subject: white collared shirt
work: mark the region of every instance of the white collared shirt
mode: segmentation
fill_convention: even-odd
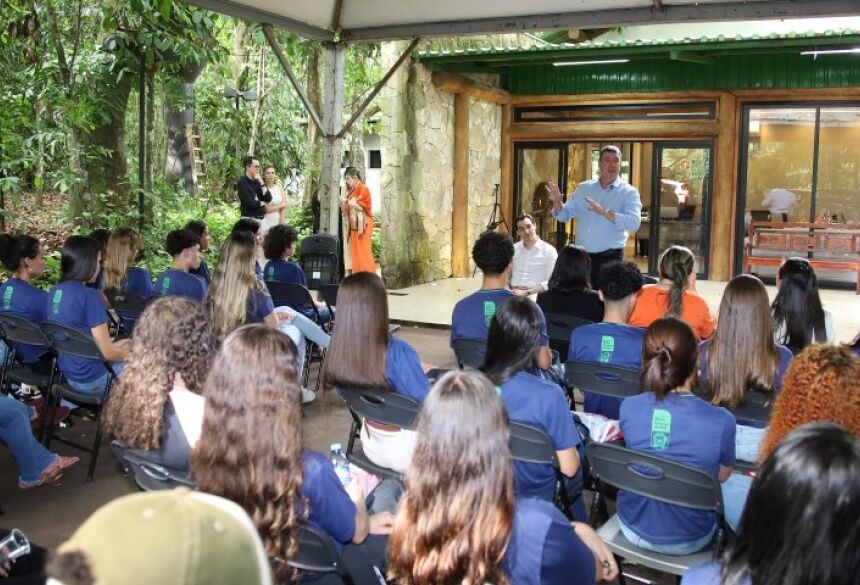
[[[553,271],[558,254],[555,248],[539,238],[531,248],[526,248],[522,241],[517,242],[514,247],[515,251],[513,263],[513,270],[510,284],[514,287],[532,287],[539,284],[543,290],[548,290],[548,281]]]

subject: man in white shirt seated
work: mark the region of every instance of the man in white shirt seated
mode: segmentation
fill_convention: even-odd
[[[511,277],[511,287],[514,293],[522,296],[536,294],[548,290],[548,282],[554,269],[558,254],[555,248],[538,237],[534,220],[530,214],[524,213],[516,220],[517,232],[521,240],[514,245],[513,271]]]
[[[777,221],[781,218],[783,222],[788,222],[788,218],[797,202],[799,197],[790,190],[783,188],[775,188],[768,193],[761,203],[768,208],[771,215],[771,221]]]

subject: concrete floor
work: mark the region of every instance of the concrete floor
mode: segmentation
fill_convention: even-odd
[[[453,278],[396,290],[389,291],[389,304],[390,318],[401,322],[425,324],[433,326],[450,327],[453,308],[458,300],[480,288],[481,279],[480,274],[473,278]],[[846,342],[852,340],[860,330],[860,296],[856,295],[853,290],[837,289],[821,289],[822,302],[834,315],[837,341]],[[716,314],[726,282],[704,281],[697,282],[697,289]],[[772,300],[777,292],[775,286],[767,286],[769,296]]]

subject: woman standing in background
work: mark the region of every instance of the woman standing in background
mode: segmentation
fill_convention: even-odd
[[[350,194],[340,197],[343,213],[348,225],[348,240],[353,273],[365,271],[376,273],[376,268],[373,257],[371,242],[374,224],[372,213],[371,197],[369,189],[361,180],[360,172],[354,167],[347,167],[344,173],[344,179]]]

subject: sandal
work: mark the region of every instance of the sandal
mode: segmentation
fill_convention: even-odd
[[[19,480],[18,489],[26,490],[41,486],[46,484],[55,482],[62,478],[64,472],[79,463],[80,459],[76,457],[58,456],[57,459],[42,472],[39,479],[35,482],[26,482]]]

